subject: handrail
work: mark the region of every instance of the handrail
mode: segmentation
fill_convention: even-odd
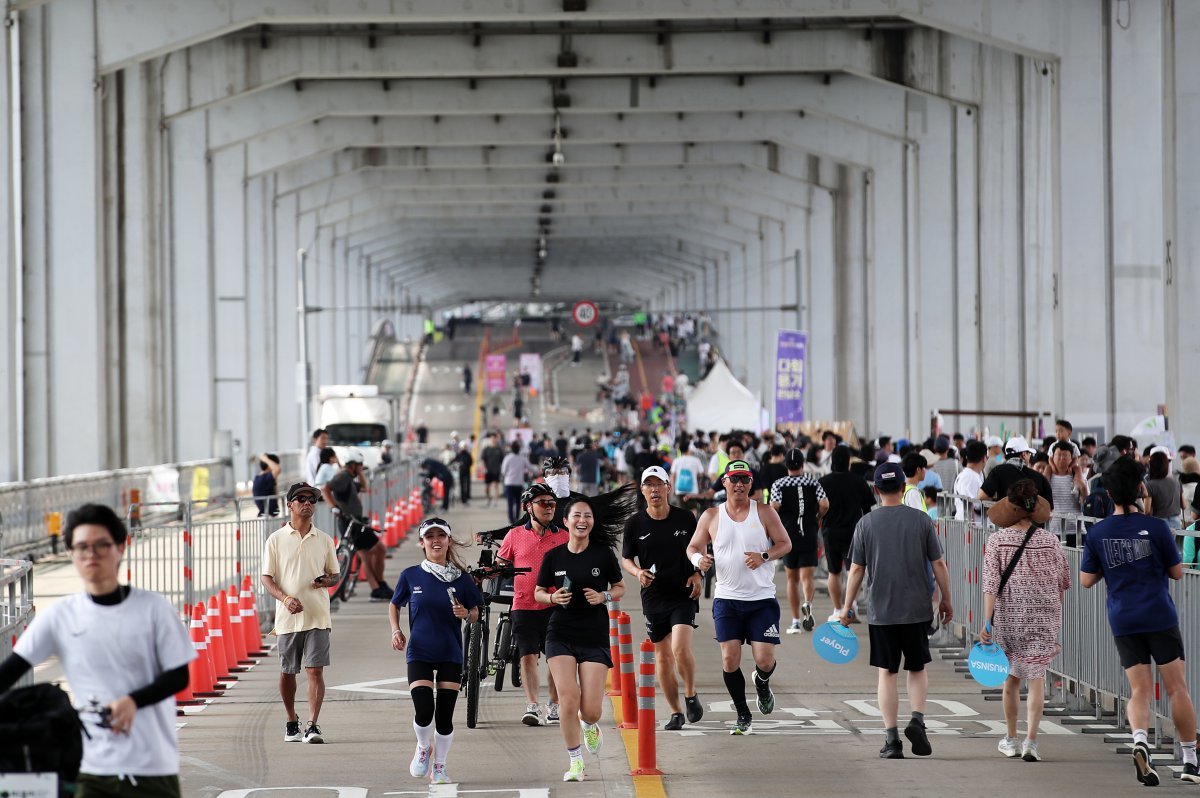
[[[33,565],[31,561],[0,558],[0,661],[5,660],[12,652],[15,638],[27,627],[34,613],[33,598]],[[33,675],[31,670],[18,682],[18,686],[24,686],[31,683]]]

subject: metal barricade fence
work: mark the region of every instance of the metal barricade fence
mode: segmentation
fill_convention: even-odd
[[[1049,673],[1061,681],[1060,698],[1065,702],[1072,700],[1089,704],[1097,716],[1110,709],[1116,711],[1116,725],[1124,726],[1125,703],[1130,691],[1116,651],[1108,621],[1104,581],[1090,589],[1082,588],[1079,577],[1086,531],[1097,519],[1066,513],[1054,513],[1048,526],[1061,539],[1072,583],[1063,597],[1061,642],[1062,652],[1050,665]],[[950,626],[964,644],[975,638],[985,621],[981,579],[987,536],[997,528],[986,517],[986,511],[993,503],[946,493],[939,496],[937,528],[950,574],[951,599],[956,617]],[[1170,588],[1179,616],[1186,654],[1187,683],[1192,691],[1200,690],[1200,614],[1189,610],[1200,605],[1200,571],[1185,567],[1182,580],[1170,582]],[[1156,687],[1152,702],[1157,738],[1163,727],[1171,728],[1169,698],[1155,677]],[[954,518],[961,501],[983,511],[974,513],[964,508],[964,520]],[[1185,536],[1197,536],[1197,532],[1184,532]]]
[[[0,661],[4,661],[12,653],[15,640],[32,619],[34,609],[33,602],[33,583],[32,562],[23,560],[7,559],[0,559]],[[33,682],[33,673],[31,669],[19,682],[17,686],[25,686]]]
[[[187,502],[198,496],[214,499],[233,496],[236,489],[231,461],[224,459],[207,459],[180,463],[29,480],[25,482],[0,484],[0,555],[26,554],[35,558],[55,550],[59,539],[53,534],[64,523],[66,514],[82,504],[94,502],[120,508],[132,502],[139,493],[142,500],[151,500],[151,481],[165,473],[171,489],[177,488],[179,502]],[[175,515],[165,502],[158,508],[167,516]]]

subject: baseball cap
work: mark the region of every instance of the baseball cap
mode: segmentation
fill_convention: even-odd
[[[434,529],[442,529],[448,536],[452,535],[450,524],[441,518],[433,517],[423,521],[419,527],[418,533],[418,537],[422,537],[430,531]]]
[[[343,459],[343,464],[348,465],[352,463],[364,463],[364,458],[362,453],[356,449],[354,449],[347,453]]]
[[[1003,441],[997,436],[991,436],[986,439],[985,443],[989,448],[994,447],[1003,447]]]
[[[668,473],[660,466],[650,466],[642,472],[640,484],[644,484],[647,479],[651,477],[657,477],[665,483],[670,483],[670,478]]]
[[[785,454],[785,465],[790,469],[797,469],[802,467],[805,461],[804,453],[798,448],[792,448]]]
[[[321,495],[318,489],[306,482],[299,482],[291,484],[287,493],[286,501],[290,503],[301,493],[309,493],[317,497]]]
[[[938,453],[949,451],[951,444],[951,440],[947,435],[941,434],[935,440],[933,450]]]
[[[748,463],[743,460],[731,460],[727,465],[721,477],[732,475],[752,475],[752,471]]]
[[[1151,455],[1160,452],[1166,455],[1169,461],[1174,459],[1174,453],[1169,448],[1159,445],[1151,448],[1150,453]]]
[[[927,467],[933,465],[940,459],[934,452],[928,449],[922,449],[919,453],[924,459]]]
[[[894,487],[903,484],[905,481],[904,473],[899,464],[887,462],[880,465],[875,469],[874,476],[874,484],[878,487]]]
[[[1021,436],[1016,436],[1009,439],[1004,447],[1005,451],[1014,453],[1035,452],[1029,445],[1025,437]]]

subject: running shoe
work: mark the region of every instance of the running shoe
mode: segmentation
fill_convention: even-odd
[[[884,745],[880,750],[879,757],[885,759],[901,759],[905,758],[904,756],[902,743],[898,740],[891,742],[885,741]]]
[[[1040,762],[1041,758],[1038,752],[1036,741],[1026,739],[1022,745],[1021,758],[1026,762]]]
[[[699,722],[702,718],[704,713],[703,706],[699,700],[697,694],[689,697],[685,695],[685,709],[687,722],[693,724]]]
[[[1180,778],[1183,782],[1195,783],[1200,783],[1200,770],[1196,764],[1192,763],[1184,763]]]
[[[1022,751],[1015,738],[1005,736],[1000,739],[997,747],[1000,753],[1009,758],[1016,758],[1022,756]]]
[[[587,724],[581,721],[581,726],[583,731],[584,743],[586,750],[593,755],[598,754],[602,746],[603,740],[601,728],[598,724]]]
[[[748,711],[745,713],[738,713],[737,719],[734,725],[730,730],[730,734],[740,736],[748,735],[752,733],[752,716]]]
[[[305,731],[303,740],[305,743],[316,744],[325,743],[319,726],[315,722],[311,722]]]
[[[563,774],[563,782],[580,782],[584,780],[585,774],[585,765],[582,759],[577,760],[572,760],[569,769]]]
[[[546,725],[560,724],[559,708],[559,704],[554,702],[549,702],[547,705],[547,711],[545,721]]]
[[[302,741],[303,737],[301,730],[299,721],[286,721],[284,742],[293,742]]]
[[[910,741],[912,749],[912,753],[917,756],[928,756],[932,754],[932,748],[927,737],[925,725],[913,718],[907,725],[904,732],[906,738]]]
[[[753,674],[754,685],[757,693],[757,702],[760,712],[765,715],[769,715],[773,712],[775,704],[774,696],[768,681],[763,681],[759,678],[757,668]]]
[[[429,771],[431,748],[423,748],[418,744],[416,748],[414,756],[410,764],[410,775],[415,778],[423,778],[427,776]]]
[[[1134,742],[1132,754],[1135,764],[1135,771],[1138,782],[1146,786],[1158,786],[1160,782],[1159,776],[1154,768],[1152,755],[1147,744],[1143,742]]]
[[[434,764],[431,783],[436,785],[443,784],[451,784],[452,782],[445,769],[445,764]]]
[[[801,606],[802,618],[802,626],[805,631],[812,631],[815,627],[815,621],[810,603],[806,602]]]
[[[393,597],[393,593],[381,584],[380,586],[370,591],[369,598],[371,602],[388,601]]]
[[[668,722],[664,725],[663,729],[673,731],[682,729],[685,721],[683,713],[672,713]]]
[[[786,634],[792,635],[793,634],[800,634],[802,631],[801,625],[799,620],[793,619],[792,623],[786,630]]]
[[[539,711],[539,705],[536,703],[529,703],[521,720],[524,725],[535,727],[541,725],[541,721]]]

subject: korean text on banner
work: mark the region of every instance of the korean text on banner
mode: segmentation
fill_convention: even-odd
[[[788,330],[778,331],[775,365],[775,424],[797,423],[804,421],[804,401],[805,375],[808,334],[802,331]]]
[[[485,391],[492,394],[501,392],[505,390],[507,381],[506,377],[507,359],[506,354],[488,354],[485,358]]]

